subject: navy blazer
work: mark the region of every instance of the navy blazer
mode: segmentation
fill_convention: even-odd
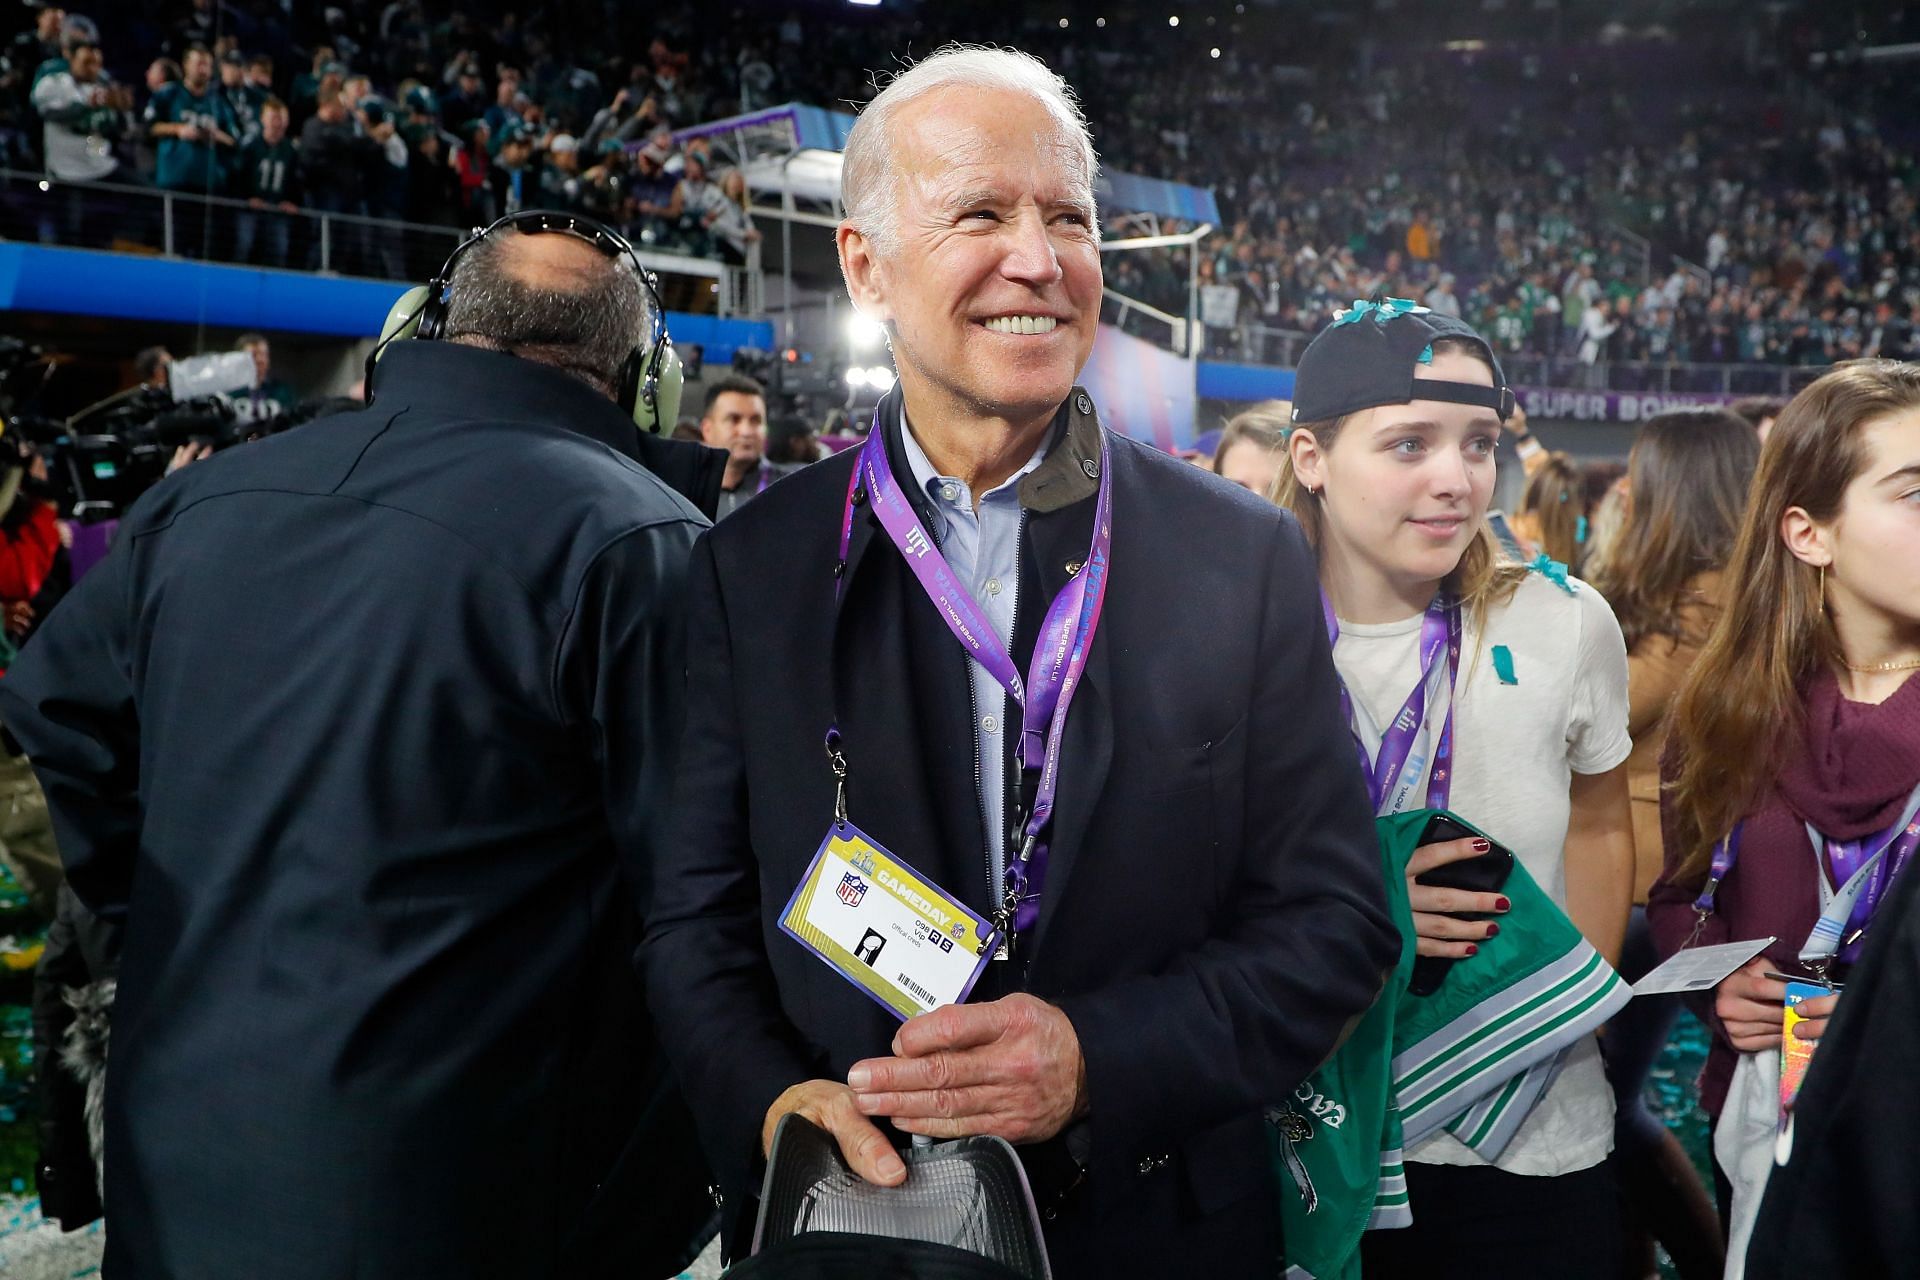
[[[383,356],[373,405],[216,455],[165,480],[133,507],[108,555],[55,611],[0,685],[4,717],[42,777],[71,886],[90,908],[125,925],[106,1113],[107,1271],[117,1277],[534,1277],[666,1269],[711,1208],[688,1120],[683,1149],[619,1163],[645,1109],[669,1133],[680,1104],[666,1088],[630,960],[682,714],[683,615],[688,550],[706,520],[639,459],[686,460],[716,488],[723,454],[646,440],[612,402],[565,373],[454,343],[403,342]],[[617,1230],[588,1209],[596,1194],[620,1199]],[[579,1248],[624,1265],[585,1266]]]
[[[1274,1274],[1275,1200],[1260,1112],[1319,1065],[1376,995],[1400,948],[1384,902],[1372,817],[1339,704],[1311,552],[1291,517],[1223,481],[1130,440],[1109,434],[1114,511],[1109,590],[1082,685],[1068,717],[1049,874],[1037,927],[973,998],[1022,989],[1061,1006],[1079,1034],[1090,1096],[1085,1184],[1053,1208],[1047,1230],[1057,1274]],[[799,472],[702,538],[691,571],[689,717],[669,840],[642,955],[652,1001],[732,1212],[750,1211],[763,1115],[780,1091],[806,1078],[841,1078],[856,1059],[886,1054],[898,1021],[777,928],[777,917],[826,832],[836,794],[822,739],[837,714],[848,762],[852,821],[976,909],[990,909],[965,657],[867,506],[857,510],[837,628],[833,572],[853,457],[846,454]],[[1087,553],[1102,429],[1083,391],[1063,405],[1054,450],[1020,488],[1027,511],[1015,660],[1030,652],[1039,616]],[[890,426],[895,474],[909,474]]]

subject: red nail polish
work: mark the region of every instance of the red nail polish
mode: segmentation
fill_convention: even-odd
[[[1486,937],[1490,939],[1499,935],[1499,925],[1489,923]]]
[[[1484,854],[1491,851],[1491,845],[1489,841],[1485,839],[1475,839],[1472,843],[1472,847],[1476,853]]]
[[[1511,904],[1510,899],[1505,896],[1500,896],[1496,902],[1496,910],[1503,912],[1510,910]]]
[[[1469,944],[1466,951],[1466,956],[1471,957],[1477,955],[1478,949],[1477,945]]]

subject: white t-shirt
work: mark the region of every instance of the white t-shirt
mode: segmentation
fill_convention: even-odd
[[[1490,609],[1484,635],[1466,618],[1454,705],[1453,781],[1448,806],[1514,853],[1530,875],[1564,910],[1566,903],[1564,845],[1569,822],[1571,774],[1601,774],[1621,764],[1631,752],[1626,652],[1617,621],[1598,591],[1570,577],[1571,594],[1540,574],[1530,572],[1508,600]],[[1614,1107],[1596,1043],[1590,1036],[1573,1050],[1564,1069],[1497,1162],[1504,1171],[1531,1176],[1559,1175],[1598,1165],[1611,1150]],[[1334,661],[1352,697],[1380,724],[1391,723],[1419,676],[1418,643],[1422,617],[1417,615],[1402,622],[1370,625],[1342,622]],[[1444,1132],[1416,1146],[1406,1157],[1417,1162],[1477,1166],[1489,1163]],[[1508,649],[1515,683],[1505,684],[1495,671],[1493,647]]]

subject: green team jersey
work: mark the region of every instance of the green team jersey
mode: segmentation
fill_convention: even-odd
[[[1545,299],[1545,291],[1532,281],[1526,281],[1518,288],[1517,293],[1520,303],[1523,323],[1530,329],[1533,325],[1536,311]]]
[[[170,190],[224,194],[226,175],[222,157],[232,155],[232,148],[222,147],[205,135],[195,142],[169,136],[158,140],[155,185]],[[197,96],[180,83],[170,83],[157,90],[144,113],[147,124],[198,124],[204,132],[216,128],[237,140],[240,128],[229,104],[213,85]]]
[[[257,135],[241,150],[235,173],[233,194],[240,197],[261,199],[272,203],[294,198],[289,194],[297,177],[297,152],[290,138],[284,137],[277,143],[270,144]]]

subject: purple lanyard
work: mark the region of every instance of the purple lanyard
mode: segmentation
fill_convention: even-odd
[[[1822,854],[1831,871],[1830,883],[1838,885],[1800,952],[1800,959],[1822,972],[1837,954],[1841,961],[1851,963],[1858,958],[1864,932],[1889,888],[1920,847],[1920,787],[1916,789],[1903,815],[1888,829],[1862,840],[1837,841],[1826,838],[1808,823],[1807,829],[1818,860]],[[1737,864],[1744,823],[1738,823],[1714,849],[1708,879],[1693,906],[1698,920],[1694,934],[1714,912],[1717,889]]]
[[[763,460],[759,468],[759,477],[755,492],[756,496],[765,492],[772,482],[773,476],[772,468]]]
[[[1444,652],[1447,661],[1448,705],[1428,781],[1426,808],[1445,809],[1450,795],[1450,762],[1453,726],[1453,698],[1461,652],[1462,625],[1460,608],[1444,593],[1438,593],[1424,613],[1419,644],[1420,675],[1402,707],[1382,736],[1377,755],[1370,759],[1357,727],[1355,707],[1344,679],[1339,680],[1341,707],[1355,742],[1376,814],[1382,816],[1401,811],[1410,796],[1412,782],[1402,777],[1426,717],[1428,690],[1435,664]],[[1321,602],[1331,650],[1341,634],[1333,606],[1323,591]]]
[[[1039,782],[1019,853],[1005,868],[1005,900],[994,921],[1008,941],[1037,921],[1050,847],[1041,837],[1050,821],[1057,793],[1061,746],[1068,709],[1084,672],[1104,601],[1110,559],[1112,494],[1108,446],[1103,432],[1092,542],[1083,566],[1055,598],[1043,621],[1025,682],[991,620],[951,569],[894,477],[885,445],[885,427],[878,412],[850,480],[839,545],[839,564],[847,562],[857,495],[863,483],[876,516],[953,635],[1023,710],[1019,760],[1023,769],[1039,769]],[[845,589],[843,569],[836,582],[836,602]]]

